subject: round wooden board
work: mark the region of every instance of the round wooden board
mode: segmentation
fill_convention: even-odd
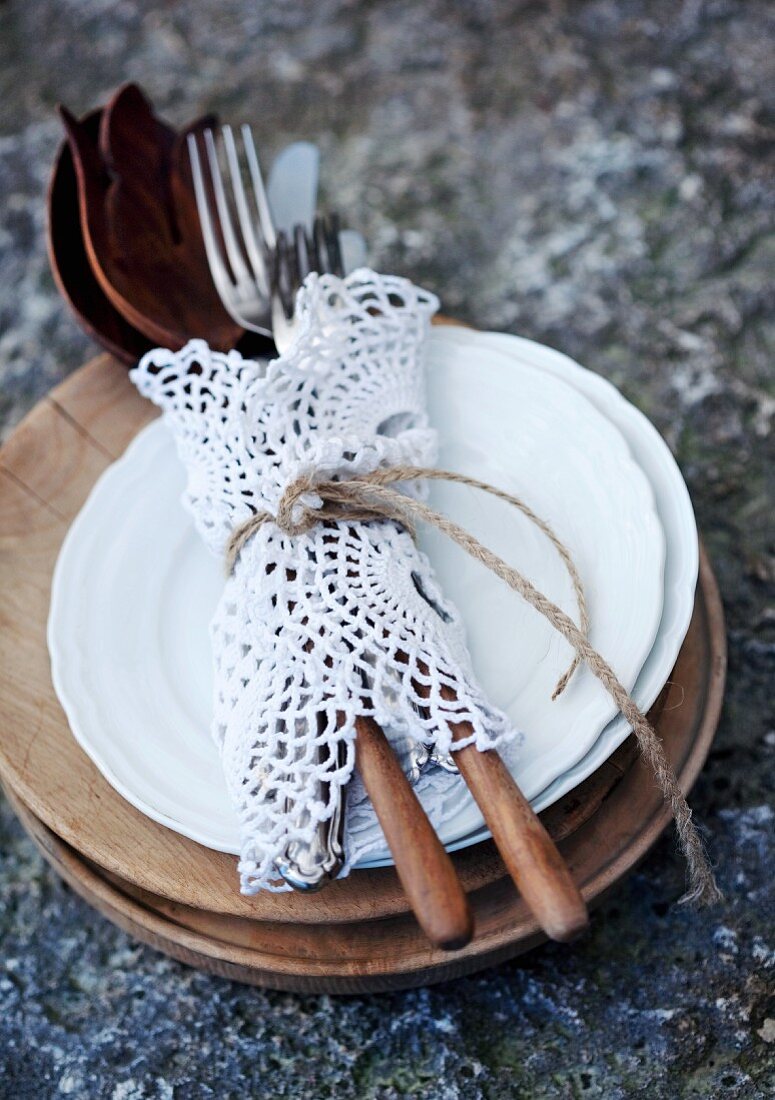
[[[103,355],[72,376],[37,406],[0,451],[0,508],[3,516],[2,553],[0,557],[0,607],[7,625],[0,640],[6,673],[0,687],[0,716],[4,731],[0,743],[0,774],[44,823],[89,860],[143,889],[195,908],[251,919],[320,922],[374,919],[407,912],[407,903],[394,872],[362,872],[357,879],[336,883],[314,898],[298,894],[241,896],[236,888],[235,857],[206,849],[145,817],[115,792],[74,740],[51,683],[46,638],[51,576],[67,526],[81,508],[97,477],[157,411],[139,396],[119,364]],[[628,744],[583,787],[546,814],[554,836],[563,837],[589,816],[631,760],[633,749]],[[502,875],[502,866],[491,844],[459,855],[458,867],[466,889],[475,889]]]
[[[142,912],[181,926],[181,914],[198,935],[212,932],[212,919],[222,915],[221,932],[232,922],[230,934],[252,943],[257,922],[264,926],[264,942],[271,926],[315,924],[314,942],[320,942],[321,924],[339,926],[365,921],[384,922],[406,921],[417,934],[393,869],[359,872],[313,898],[296,894],[243,897],[236,891],[235,858],[203,848],[146,818],[114,792],[73,739],[51,685],[45,636],[51,576],[64,534],[100,473],[156,413],[129,384],[124,367],[103,355],[72,376],[32,411],[0,452],[0,605],[4,620],[0,649],[4,674],[0,686],[0,776],[38,823],[69,854],[67,867],[83,867],[102,881],[101,890],[115,891]],[[592,901],[611,884],[602,868],[617,864],[634,836],[633,861],[652,842],[668,818],[646,800],[642,814],[614,797],[641,769],[626,771],[634,753],[628,742],[592,778],[545,814],[554,836],[568,837],[564,849]],[[710,567],[703,557],[700,592],[690,632],[675,671],[659,729],[667,744],[675,740],[675,766],[689,768],[684,777],[690,785],[705,755],[716,723],[723,689],[725,659],[723,617]],[[446,955],[433,963],[433,953],[423,941],[415,945],[430,974],[439,978],[494,961],[493,950],[512,954],[538,940],[537,932],[506,879],[493,845],[484,843],[455,856],[465,887],[479,900],[507,893],[509,917],[505,940],[495,949],[480,915],[476,944],[455,956],[457,971]],[[593,814],[605,799],[604,810],[617,803],[627,818],[615,823],[621,842],[615,852],[600,844]],[[413,966],[374,961],[381,988],[435,979],[424,976],[405,981]],[[291,988],[311,988],[292,953],[286,978],[247,978]],[[332,989],[338,981],[337,961],[322,987]],[[643,824],[656,821],[643,848]]]
[[[476,927],[475,938],[464,950],[448,954],[429,946],[411,914],[404,913],[357,922],[328,922],[311,927],[309,922],[247,919],[198,909],[142,889],[87,860],[40,821],[13,791],[8,794],[25,828],[48,861],[81,896],[130,935],[183,962],[215,974],[256,985],[301,992],[360,993],[406,988],[457,977],[518,955],[545,940],[501,866],[501,874],[470,892]],[[712,573],[703,555],[700,590],[690,631],[675,670],[675,699],[668,697],[659,725],[665,748],[685,792],[689,791],[707,755],[718,720],[723,695],[725,660],[722,610]],[[646,853],[671,819],[647,768],[636,761],[610,790],[594,814],[562,842],[561,847],[589,906],[597,905]],[[479,845],[475,853],[492,846]]]

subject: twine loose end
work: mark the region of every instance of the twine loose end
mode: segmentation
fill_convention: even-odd
[[[711,871],[708,879],[704,879],[686,892],[679,898],[677,904],[691,908],[707,908],[725,902],[725,896],[719,887]]]

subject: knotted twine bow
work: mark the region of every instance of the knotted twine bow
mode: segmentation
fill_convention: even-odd
[[[534,607],[573,646],[575,658],[554,689],[553,700],[563,691],[582,659],[606,689],[634,731],[641,751],[674,815],[680,846],[687,863],[689,886],[680,901],[707,905],[722,899],[690,809],[655,730],[619,680],[613,670],[588,640],[588,617],[582,585],[570,553],[549,527],[519,498],[478,479],[434,468],[395,465],[346,481],[318,480],[314,472],[302,475],[284,489],[276,514],[258,512],[233,531],[224,554],[227,575],[231,573],[237,558],[248,540],[266,523],[273,523],[289,537],[303,534],[321,522],[366,522],[384,518],[400,523],[414,535],[416,520],[424,521],[437,528],[483,564]],[[474,487],[514,506],[544,532],[559,553],[571,577],[579,610],[580,626],[537,589],[524,576],[453,521],[418,500],[390,487],[394,483],[420,479],[440,480]],[[312,507],[301,499],[309,493],[323,502],[320,507]]]

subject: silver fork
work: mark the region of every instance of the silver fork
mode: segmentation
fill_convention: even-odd
[[[340,275],[342,268],[338,218],[333,214],[328,221],[319,217],[315,219],[315,232],[311,242],[301,225],[295,226],[292,243],[282,231],[276,235],[275,262],[275,274],[272,293],[272,320],[274,341],[281,355],[293,343],[296,324],[293,309],[296,293],[308,274],[313,271],[323,274],[332,272]],[[457,774],[458,769],[451,752],[440,752],[435,745],[429,747],[413,738],[406,751],[403,765],[413,786],[424,773],[435,768]]]
[[[310,272],[343,274],[339,235],[338,219],[334,216],[329,219],[318,216],[314,221],[312,233],[308,234],[305,227],[297,224],[294,228],[292,241],[282,230],[275,237],[271,306],[273,337],[279,353],[283,354],[293,342],[295,325],[294,314],[296,292]],[[282,878],[295,888],[307,891],[317,889],[336,876],[344,862],[344,836],[346,789],[341,786],[332,818],[318,823],[311,842],[291,841],[277,867]],[[319,780],[318,797],[324,802],[330,793],[326,780]],[[345,747],[341,745],[336,763],[339,768],[344,765]],[[327,763],[325,750],[321,748],[318,753],[318,765]],[[307,822],[301,818],[296,825],[303,827]],[[286,803],[286,810],[291,811],[290,803]]]
[[[274,337],[281,354],[292,337],[292,316],[297,286],[315,265],[343,274],[337,224],[316,218],[311,235],[301,225],[294,228],[292,248],[286,235],[275,230],[250,126],[243,126],[241,132],[243,150],[252,187],[253,212],[245,193],[236,141],[230,126],[223,127],[222,137],[231,189],[230,203],[220,164],[215,135],[208,129],[204,134],[212,202],[208,189],[196,139],[191,134],[188,143],[198,211],[211,274],[225,308],[242,327]],[[298,890],[315,890],[337,876],[344,862],[345,793],[341,788],[332,818],[317,823],[312,842],[291,841],[276,868],[285,881]],[[325,802],[330,794],[326,780],[319,780],[318,800]],[[325,750],[320,748],[319,764],[326,765]],[[301,818],[293,824],[304,829],[309,821]],[[232,205],[237,215],[237,226],[232,215]],[[293,804],[286,802],[286,812],[290,812]]]
[[[350,240],[340,234],[337,216],[316,217],[310,234],[303,225],[295,225],[291,236],[275,229],[250,128],[242,126],[242,143],[252,185],[254,209],[258,216],[258,227],[245,194],[236,143],[230,127],[223,127],[223,142],[237,217],[242,236],[238,236],[228,201],[214,135],[208,130],[204,136],[214,207],[208,194],[197,144],[193,135],[189,139],[189,152],[202,231],[212,276],[227,311],[243,327],[272,336],[281,355],[294,340],[294,310],[296,293],[310,271],[344,275],[343,247],[347,247],[356,267],[366,261],[363,240],[355,233]],[[341,787],[335,811],[328,821],[318,823],[311,843],[291,841],[278,864],[278,872],[294,889],[315,890],[336,877],[344,861],[345,789]],[[414,785],[429,762],[430,753],[421,743],[414,741],[407,749],[405,766]],[[323,802],[329,793],[324,779],[318,792]],[[296,825],[303,828],[306,822],[299,820]],[[320,763],[325,763],[321,748]]]
[[[338,218],[334,214],[328,221],[316,218],[310,234],[302,224],[293,229],[293,249],[285,233],[276,231],[250,126],[241,126],[242,157],[232,127],[225,125],[221,131],[221,142],[228,171],[225,179],[215,133],[208,128],[203,135],[206,158],[204,165],[195,134],[188,135],[188,146],[198,212],[211,275],[226,310],[241,327],[268,336],[282,336],[293,311],[294,288],[311,269],[344,275],[344,265],[340,243]],[[251,186],[251,201],[245,192],[241,163],[246,164]],[[280,287],[275,286],[279,271],[282,281]],[[279,289],[279,299],[272,297],[275,289]]]
[[[327,217],[316,215],[311,235],[300,223],[294,226],[292,239],[282,231],[276,234],[275,257],[271,301],[271,309],[273,336],[278,350],[282,355],[293,343],[296,326],[294,316],[296,294],[309,273],[344,275],[344,266],[340,242],[339,217],[333,212]]]
[[[221,131],[232,200],[230,204],[213,131],[205,129],[203,137],[207,162],[209,189],[195,134],[189,134],[188,144],[196,201],[208,262],[213,280],[226,310],[241,327],[268,336],[272,336],[271,321],[272,256],[276,243],[276,235],[250,126],[242,125],[241,132],[243,153],[252,187],[253,210],[250,205],[244,188],[237,145],[231,126],[225,125]],[[232,209],[236,212],[239,229],[235,224]]]

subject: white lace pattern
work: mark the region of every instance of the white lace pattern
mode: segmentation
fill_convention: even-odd
[[[213,728],[230,794],[240,818],[242,851],[239,868],[243,892],[278,888],[275,865],[291,839],[310,840],[317,822],[331,817],[340,788],[350,780],[355,760],[354,718],[371,714],[393,742],[413,738],[444,752],[450,749],[449,722],[470,722],[473,740],[481,750],[516,736],[508,717],[489,703],[473,679],[459,614],[439,590],[431,565],[406,531],[388,520],[368,523],[327,522],[300,536],[288,537],[269,522],[248,541],[227,581],[211,627],[216,676]],[[343,279],[311,275],[297,297],[298,338],[289,353],[267,364],[213,351],[196,339],[176,354],[159,348],[147,354],[130,375],[140,391],[161,407],[187,472],[186,504],[205,542],[216,555],[222,555],[232,531],[258,510],[274,513],[284,488],[302,473],[315,469],[325,478],[354,476],[384,465],[433,463],[436,435],[427,422],[421,348],[437,300],[409,282],[362,269]],[[359,784],[353,783],[348,800],[345,873],[365,853],[364,826],[374,815]],[[445,815],[444,803],[461,785],[457,778],[437,770],[421,782],[438,796],[437,820]]]

